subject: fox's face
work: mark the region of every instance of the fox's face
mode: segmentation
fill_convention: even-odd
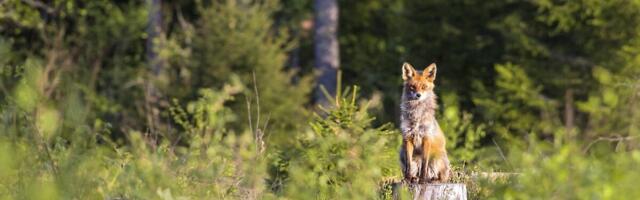
[[[429,95],[433,95],[434,81],[435,81],[437,68],[435,63],[433,63],[428,66],[421,72],[416,71],[410,64],[404,63],[402,67],[402,77],[404,81],[404,89],[403,93],[404,97],[408,100],[416,100],[420,101],[426,99]]]

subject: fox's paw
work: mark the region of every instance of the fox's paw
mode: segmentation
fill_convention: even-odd
[[[418,182],[418,178],[415,176],[405,176],[405,180],[404,181],[408,184],[413,184]]]
[[[423,172],[419,174],[419,180],[418,180],[420,184],[428,183],[428,182],[430,179],[426,174],[424,171]]]
[[[425,178],[420,178],[422,179],[419,179],[418,183],[421,184],[425,184],[430,183],[429,179]]]

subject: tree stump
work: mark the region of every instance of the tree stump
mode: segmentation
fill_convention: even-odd
[[[411,184],[409,185],[398,183],[394,186],[393,195],[394,199],[400,199],[400,191],[397,190],[401,187],[406,187],[413,196],[414,200],[467,200],[467,190],[465,184],[455,184],[451,183],[439,184]]]

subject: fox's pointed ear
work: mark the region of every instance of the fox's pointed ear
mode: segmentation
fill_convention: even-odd
[[[437,71],[437,67],[435,63],[433,63],[428,66],[427,66],[423,72],[423,76],[427,78],[428,80],[432,82],[435,81]]]
[[[411,79],[417,75],[417,73],[415,69],[414,69],[412,65],[406,62],[405,62],[402,67],[402,79],[406,81]]]

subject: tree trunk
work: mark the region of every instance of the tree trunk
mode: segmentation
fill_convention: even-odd
[[[315,16],[314,31],[315,66],[320,75],[318,78],[318,86],[324,86],[330,95],[335,95],[336,89],[336,76],[339,65],[339,48],[337,39],[338,17],[338,6],[336,0],[315,0],[314,5]],[[321,104],[326,104],[327,100],[322,91],[318,89],[316,90],[315,101]]]
[[[162,4],[161,0],[148,0],[149,6],[147,34],[148,36],[146,43],[147,58],[149,65],[151,69],[152,75],[157,76],[159,75],[163,67],[161,61],[157,58],[157,54],[154,49],[155,47],[154,41],[161,33],[162,18],[161,5]]]
[[[574,103],[573,91],[572,89],[569,89],[565,90],[565,95],[564,99],[565,101],[564,110],[564,114],[566,134],[569,137],[565,139],[571,140],[573,139],[574,133],[573,128],[574,130],[575,113],[573,105]]]
[[[151,133],[151,140],[156,141],[158,136],[158,131],[160,119],[159,115],[160,111],[159,105],[160,103],[161,94],[156,84],[163,69],[163,63],[161,58],[158,58],[156,51],[157,48],[155,42],[162,32],[162,13],[161,8],[162,0],[147,0],[149,12],[148,15],[148,19],[146,48],[147,60],[150,73],[148,77],[145,81],[145,98],[146,116],[149,129],[149,133]]]
[[[300,60],[300,48],[299,44],[291,50],[288,54],[288,64],[289,68],[295,71],[296,75],[292,77],[292,82],[294,83],[298,83],[299,79],[299,74],[301,69]],[[299,34],[297,31],[293,33],[294,35],[294,37],[298,35]]]

